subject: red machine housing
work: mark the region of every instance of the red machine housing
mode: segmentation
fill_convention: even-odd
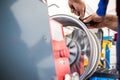
[[[63,25],[56,21],[52,19],[48,20],[50,21],[50,27],[51,33],[52,43],[53,53],[54,51],[55,66],[56,70],[57,80],[63,80],[65,75],[66,74],[70,74],[71,73],[70,70],[69,56],[70,56],[68,48],[67,48],[64,36]]]

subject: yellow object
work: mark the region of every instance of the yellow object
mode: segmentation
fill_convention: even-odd
[[[101,57],[105,57],[105,53],[102,52],[101,55]]]
[[[112,44],[112,42],[108,40],[103,40],[102,47],[102,49],[105,49],[106,45],[107,43],[108,45],[108,47],[111,48]]]
[[[102,47],[101,58],[100,56],[101,60],[99,62],[99,66],[103,67],[104,69],[106,64],[105,61],[105,52],[106,44],[108,44],[108,47],[111,48],[112,44],[112,42],[108,40],[103,40]]]
[[[84,62],[84,66],[88,66],[88,59],[85,59]]]

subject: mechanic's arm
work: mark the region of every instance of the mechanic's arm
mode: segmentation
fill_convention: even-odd
[[[118,27],[118,17],[116,15],[106,14],[106,17],[105,15],[103,21],[99,22],[92,22],[94,21],[90,22],[89,23],[90,27],[89,25],[88,28],[100,28],[107,27],[115,31],[117,31]]]

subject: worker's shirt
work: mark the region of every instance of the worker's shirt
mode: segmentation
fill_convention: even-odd
[[[98,3],[98,8],[96,12],[99,16],[105,16],[108,3],[109,0],[100,0],[99,5]]]

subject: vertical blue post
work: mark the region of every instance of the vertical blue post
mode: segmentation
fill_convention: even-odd
[[[106,46],[106,69],[109,69],[110,67],[110,51],[107,43]]]

